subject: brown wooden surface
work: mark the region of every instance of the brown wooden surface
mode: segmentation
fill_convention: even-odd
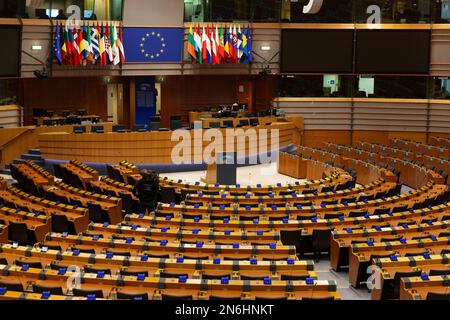
[[[20,128],[6,128],[0,129],[0,168],[3,168],[14,160],[20,158],[21,155],[27,153],[30,149],[38,147],[38,135],[43,133],[58,132],[64,132],[69,133],[73,132],[73,125],[66,125],[68,126],[46,127],[37,127],[33,126]],[[112,123],[101,123],[98,125],[104,126],[106,132],[112,131]],[[87,130],[90,131],[91,125],[87,125]]]
[[[39,148],[41,149],[42,157],[47,159],[68,160],[74,159],[85,162],[118,163],[125,159],[131,162],[145,164],[172,164],[172,158],[171,156],[173,147],[180,143],[177,141],[171,141],[172,132],[155,132],[135,133],[116,133],[94,134],[88,133],[79,135],[66,133],[43,134],[39,136]],[[279,129],[280,139],[280,148],[291,145],[293,141],[293,132],[297,130],[292,123],[277,123],[270,126],[261,126],[253,128],[258,134],[261,129],[268,129],[268,141],[260,147],[270,146],[270,130],[275,129]],[[259,152],[252,147],[247,138],[245,145],[235,147],[235,151],[245,151],[246,155],[254,155]],[[194,131],[191,131],[192,136],[191,146],[196,145]],[[202,142],[203,147],[207,146],[211,143],[206,142]],[[224,150],[226,150],[226,141],[224,141]],[[191,150],[191,155],[195,155]]]

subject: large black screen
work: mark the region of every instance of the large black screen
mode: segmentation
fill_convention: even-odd
[[[353,39],[354,35],[353,30],[282,30],[281,73],[352,73],[353,65]]]
[[[18,77],[19,73],[20,39],[20,27],[12,26],[0,26],[0,38],[2,42],[0,53],[0,77]]]
[[[430,52],[430,31],[424,30],[358,30],[357,35],[356,64],[356,73],[365,74],[429,74]]]

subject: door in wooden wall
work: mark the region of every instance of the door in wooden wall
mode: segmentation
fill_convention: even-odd
[[[108,98],[107,96],[108,116],[108,122],[113,122],[114,124],[118,124],[119,122],[119,106],[122,106],[121,109],[123,109],[123,86],[122,84],[109,84],[108,87],[107,92]]]

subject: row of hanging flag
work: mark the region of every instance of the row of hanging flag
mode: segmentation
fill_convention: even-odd
[[[58,64],[81,66],[92,65],[121,65],[125,63],[125,54],[123,38],[123,27],[110,23],[90,25],[86,23],[77,27],[76,25],[63,24],[58,22],[55,29],[54,38],[54,54]]]
[[[186,48],[192,63],[208,65],[214,65],[230,63],[238,64],[239,63],[248,64],[253,61],[252,42],[252,34],[250,26],[244,27],[233,25],[227,26],[221,25],[203,26],[201,29],[200,25],[195,26],[191,25],[189,30]]]

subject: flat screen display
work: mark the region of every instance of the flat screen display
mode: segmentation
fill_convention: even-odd
[[[356,60],[356,73],[365,74],[428,74],[430,66],[430,53],[431,33],[427,30],[357,30]]]
[[[282,30],[282,37],[281,64],[281,73],[352,73],[353,69],[353,42],[354,34],[353,30]]]
[[[18,77],[19,75],[20,39],[20,27],[16,26],[0,26],[0,39],[2,39],[2,44],[0,52],[0,77]]]

